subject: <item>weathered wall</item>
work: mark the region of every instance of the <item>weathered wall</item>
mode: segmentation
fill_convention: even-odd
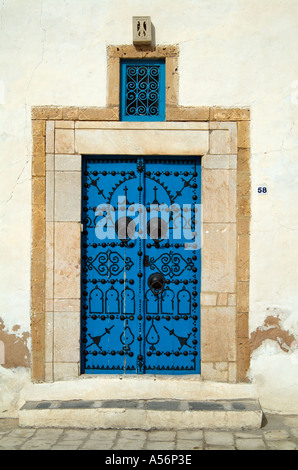
[[[185,106],[251,107],[252,182],[250,329],[253,352],[249,379],[257,383],[263,407],[277,411],[298,412],[297,345],[298,335],[297,292],[298,263],[296,233],[298,228],[297,185],[298,164],[296,158],[298,134],[298,63],[295,45],[297,40],[298,0],[212,0],[152,0],[145,3],[138,0],[2,0],[0,8],[0,176],[0,244],[1,248],[0,287],[0,340],[4,341],[7,358],[11,357],[12,344],[18,352],[19,359],[7,362],[4,367],[28,367],[30,343],[30,225],[31,105],[106,106],[106,45],[111,44],[130,44],[132,40],[131,16],[138,14],[152,16],[157,44],[178,44],[180,49],[179,66],[180,79],[179,104]],[[257,187],[267,185],[267,194],[259,194]],[[0,369],[0,381],[7,384],[7,376]],[[15,374],[20,374],[20,369],[13,369]]]

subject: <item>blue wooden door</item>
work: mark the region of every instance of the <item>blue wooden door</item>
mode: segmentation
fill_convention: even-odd
[[[83,171],[82,224],[82,369],[83,373],[183,374],[200,373],[200,194],[201,182],[200,161],[194,158],[182,159],[171,157],[165,159],[144,157],[108,158],[85,157]]]

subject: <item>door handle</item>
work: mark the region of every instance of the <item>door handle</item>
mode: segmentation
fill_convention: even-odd
[[[148,285],[151,290],[153,293],[153,294],[157,296],[163,292],[165,284],[165,280],[163,275],[161,273],[157,272],[152,274],[151,274],[148,279]]]

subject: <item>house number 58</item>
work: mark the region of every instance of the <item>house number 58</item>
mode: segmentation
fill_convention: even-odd
[[[266,194],[267,192],[267,186],[263,185],[262,186],[258,186],[258,193],[261,194]]]

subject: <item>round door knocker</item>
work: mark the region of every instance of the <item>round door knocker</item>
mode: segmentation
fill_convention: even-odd
[[[165,283],[165,279],[163,275],[158,272],[151,274],[148,279],[148,285],[154,295],[158,295],[162,293],[164,289]]]
[[[121,217],[116,221],[115,228],[118,238],[124,242],[126,242],[133,238],[135,233],[136,227],[135,223],[133,219],[129,217]]]
[[[162,219],[157,217],[154,217],[148,221],[147,226],[147,232],[151,239],[155,241],[160,241],[166,238],[168,233],[168,225],[166,221]]]

